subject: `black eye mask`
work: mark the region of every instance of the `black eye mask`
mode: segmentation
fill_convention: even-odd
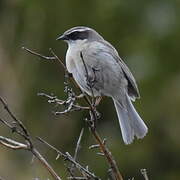
[[[86,31],[80,32],[77,31],[73,32],[67,35],[70,40],[81,40],[89,38],[88,37],[88,31]]]

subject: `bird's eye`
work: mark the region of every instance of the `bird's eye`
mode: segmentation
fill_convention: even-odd
[[[76,31],[71,34],[74,36],[76,36],[80,33]]]
[[[72,32],[72,33],[68,35],[69,39],[74,40],[80,40],[87,39],[88,35],[88,33],[87,32],[83,32],[75,31],[76,32]]]
[[[79,32],[76,31],[70,34],[69,35],[70,39],[74,40],[78,39]]]

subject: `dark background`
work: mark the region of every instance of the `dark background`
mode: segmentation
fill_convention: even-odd
[[[109,98],[105,98],[98,109],[102,114],[102,118],[98,124],[98,130],[102,137],[106,137],[108,141],[108,145],[116,160],[125,179],[135,177],[135,179],[143,179],[139,171],[142,168],[146,168],[151,179],[176,180],[180,178],[180,159],[179,154],[180,146],[179,137],[180,95],[180,52],[179,48],[180,38],[180,2],[177,0],[152,0],[148,1],[140,0],[136,1],[124,0],[113,0],[109,1],[105,0],[56,0],[52,1],[36,0],[13,0],[9,1],[1,0],[0,3],[0,95],[8,101],[9,105],[16,114],[18,118],[22,120],[34,136],[40,136],[63,151],[67,151],[73,154],[75,145],[79,134],[82,127],[85,127],[85,134],[82,140],[82,148],[79,154],[79,159],[82,164],[87,165],[100,176],[105,179],[106,175],[107,165],[103,157],[96,155],[96,151],[88,150],[88,146],[95,142],[83,120],[87,113],[77,112],[67,116],[62,116],[56,117],[50,112],[54,109],[42,98],[37,96],[37,92],[42,92],[53,93],[62,98],[64,97],[64,84],[63,86],[64,75],[63,71],[56,63],[43,61],[36,57],[24,52],[20,47],[25,46],[47,55],[51,46],[63,61],[67,47],[65,43],[55,41],[57,36],[73,26],[82,25],[88,26],[97,30],[103,37],[114,45],[122,58],[130,68],[134,75],[138,83],[141,95],[141,99],[135,102],[136,108],[148,126],[149,128],[149,134],[142,140],[136,141],[131,145],[125,146],[122,141],[118,122],[112,102]],[[22,151],[13,151],[0,146],[0,175],[7,180],[11,180],[32,179],[37,177],[43,180],[47,179],[49,175],[36,160],[31,164],[32,154]],[[67,173],[63,166],[63,160],[55,160],[56,155],[37,142],[37,145],[41,151],[49,160],[57,172],[66,177]],[[11,134],[9,130],[0,124],[0,135],[15,138],[16,136]],[[4,112],[1,105],[0,116],[8,119],[9,118]]]

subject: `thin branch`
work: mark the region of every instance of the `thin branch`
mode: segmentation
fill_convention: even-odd
[[[72,156],[67,152],[66,153],[66,154],[68,158],[68,160],[72,163],[79,169],[84,172],[88,175],[96,180],[100,180],[100,178],[98,178],[98,177],[93,174],[95,173],[92,173],[88,170],[80,165],[80,164],[76,162]]]
[[[101,146],[98,144],[93,145],[89,146],[89,149],[93,149],[98,148]],[[104,146],[105,145],[107,140],[105,138],[103,141]]]
[[[81,148],[80,145],[84,130],[84,128],[82,128],[77,142],[74,154],[74,157],[73,157],[75,161],[77,160],[77,156],[78,152],[80,149]],[[75,166],[73,163],[68,169],[71,175],[71,177],[75,177],[75,174],[74,176],[75,172]],[[86,175],[84,178],[88,179],[87,178]],[[84,175],[86,174],[82,173],[84,177]]]
[[[21,136],[25,139],[26,139],[26,135],[24,133],[17,129],[17,127],[12,125],[6,121],[0,118],[0,122],[1,122],[6,126],[11,129],[12,133],[15,132]]]
[[[98,148],[101,146],[98,144],[93,145],[89,146],[89,149],[93,149]]]
[[[91,128],[91,131],[99,145],[100,145],[99,147],[102,153],[103,153],[107,160],[116,178],[116,180],[123,180],[123,178],[120,172],[119,171],[118,167],[115,160],[114,159],[111,153],[105,145],[104,145],[102,140],[96,130],[95,130]]]
[[[89,176],[96,180],[100,180],[99,179],[98,177],[94,175],[95,174],[91,172],[82,166],[76,161],[74,159],[68,152],[64,153],[63,153],[55,147],[50,144],[41,138],[39,137],[36,138],[41,142],[46,145],[53,150],[60,156],[63,157],[64,160],[68,160],[70,162],[75,165],[75,167],[79,169],[79,170],[84,172],[85,173]]]
[[[74,160],[78,159],[77,158],[78,151],[80,150],[80,143],[84,132],[84,128],[82,128],[79,136],[75,150],[74,156]]]
[[[60,59],[54,52],[51,48],[49,50],[55,59],[58,60],[58,61],[64,69],[67,74],[68,71],[66,67],[62,61]],[[69,73],[68,72],[68,74],[69,74]]]
[[[95,128],[92,125],[91,127],[91,122],[89,125],[91,132],[95,138],[97,142],[99,145],[100,150],[106,158],[110,167],[111,168],[113,173],[117,180],[123,180],[123,178],[119,170],[115,160],[114,159],[111,153],[107,147],[106,148],[105,142],[107,141],[102,140],[99,135]],[[94,121],[95,118],[97,121],[97,115],[96,117],[95,113],[90,113],[91,121]]]
[[[4,108],[10,116],[15,124],[17,126],[13,126],[9,123],[0,118],[0,122],[1,122],[9,128],[10,128],[12,132],[14,132],[18,134],[22,137],[23,137],[25,141],[24,145],[23,143],[20,143],[11,139],[0,136],[0,144],[8,148],[15,149],[22,149],[30,151],[43,165],[49,172],[55,180],[61,180],[61,179],[57,174],[46,160],[38,151],[34,146],[33,143],[32,139],[29,132],[23,123],[18,119],[15,116],[9,108],[7,104],[3,99],[4,98],[0,97],[0,101],[4,107]]]
[[[146,169],[141,169],[140,171],[143,176],[145,180],[149,180]]]
[[[2,144],[4,146],[14,150],[24,149],[27,150],[28,148],[29,147],[25,144],[12,140],[12,139],[1,136],[0,137],[0,144]]]
[[[25,47],[22,47],[22,49],[31,54],[37,56],[42,59],[50,60],[53,61],[51,60],[55,60],[57,59],[53,56],[54,57],[45,56],[36,52],[29,49]]]
[[[85,177],[68,177],[68,179],[73,180],[87,180],[87,178]]]
[[[3,99],[4,98],[0,97],[0,100],[4,107],[4,108],[15,122],[18,124],[16,125],[20,125],[19,126],[22,130],[26,136],[24,136],[28,139],[26,140],[29,140],[29,132],[28,131],[21,121],[16,118],[15,116],[10,110],[7,104]]]
[[[32,152],[34,156],[38,159],[43,166],[47,169],[54,179],[58,180],[62,180],[61,179],[54,170],[51,166],[46,160],[39,152],[36,148],[33,148],[31,152]]]
[[[57,105],[64,105],[66,109],[64,111],[58,112],[53,113],[56,115],[62,114],[66,114],[73,111],[87,110],[91,109],[89,107],[85,107],[78,104],[77,103],[75,104],[76,97],[73,95],[74,96],[70,96],[65,100],[58,99],[56,96],[52,96],[45,93],[38,93],[38,96],[40,96],[48,98],[48,103],[53,103]]]
[[[30,150],[37,159],[45,166],[52,175],[54,178],[55,176],[57,180],[61,180],[59,176],[57,176],[57,175],[50,165],[48,163],[44,158],[37,150],[38,149],[32,148],[34,149],[29,149],[28,145],[21,143],[18,142],[8,138],[1,136],[0,137],[0,144],[1,144],[6,147],[14,150],[18,150],[22,149],[26,150]]]
[[[111,168],[110,169],[109,168],[107,172],[109,177],[108,180],[116,180],[116,178]]]

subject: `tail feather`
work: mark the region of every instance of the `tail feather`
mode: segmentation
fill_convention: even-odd
[[[129,144],[133,142],[135,135],[139,140],[139,138],[143,138],[146,134],[148,130],[147,126],[145,124],[141,118],[136,111],[129,97],[127,96],[125,105],[123,106],[119,100],[114,99],[114,102],[118,117],[121,129],[123,140],[126,143],[124,144]]]

